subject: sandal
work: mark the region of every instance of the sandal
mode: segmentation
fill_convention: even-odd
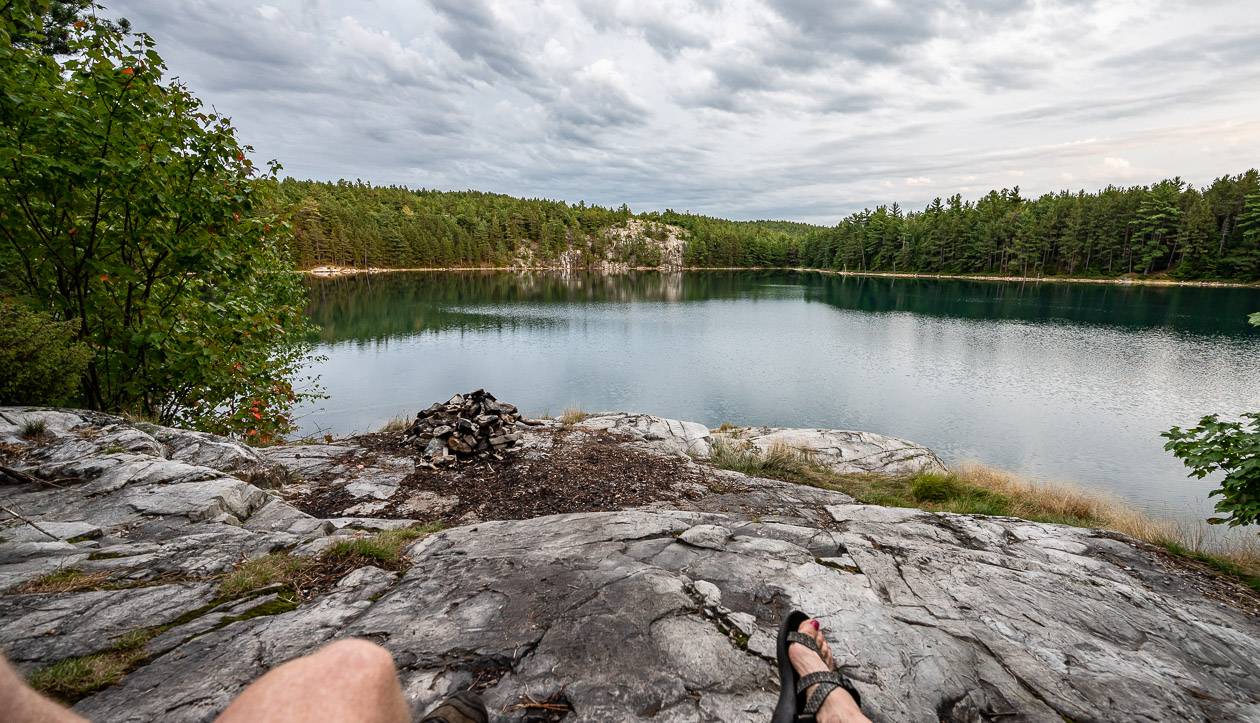
[[[488,723],[488,714],[482,699],[478,694],[466,690],[456,694],[444,700],[435,708],[426,714],[420,723]]]
[[[851,695],[857,705],[861,705],[860,695],[848,678],[836,671],[822,671],[799,676],[794,669],[788,656],[788,648],[793,643],[803,645],[823,657],[813,637],[798,631],[799,626],[810,617],[801,611],[791,611],[785,619],[778,635],[777,655],[780,678],[780,695],[772,719],[772,723],[792,723],[814,721],[816,715],[828,696],[838,688],[842,688]],[[817,686],[811,695],[806,698],[805,692],[811,686]]]

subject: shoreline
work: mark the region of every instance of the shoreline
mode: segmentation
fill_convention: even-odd
[[[838,276],[882,278],[978,281],[1013,283],[1055,283],[1104,284],[1126,286],[1231,288],[1245,288],[1260,289],[1260,282],[1126,278],[1051,277],[1001,276],[974,274],[943,274],[904,272],[868,272],[800,267],[755,266],[749,267],[656,267],[632,266],[605,273],[620,273],[629,271],[671,273],[711,271],[782,271],[815,273]],[[468,266],[446,267],[414,267],[400,268],[320,266],[309,269],[298,269],[296,273],[315,278],[338,278],[350,276],[408,272],[554,272],[564,271],[562,267],[548,266]],[[570,271],[593,272],[597,270],[583,268]]]

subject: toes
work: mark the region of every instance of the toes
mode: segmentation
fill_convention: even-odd
[[[819,649],[820,657],[828,667],[834,669],[835,665],[833,656],[829,645],[821,630],[821,626],[816,619],[812,619],[802,622],[798,627],[798,631],[813,638]]]
[[[820,650],[822,659],[829,667],[834,669],[835,665],[834,659],[830,647],[824,638],[820,645]]]

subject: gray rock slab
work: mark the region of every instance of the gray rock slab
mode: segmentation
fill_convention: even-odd
[[[265,492],[254,486],[232,477],[203,479],[196,482],[130,487],[119,494],[118,499],[133,510],[144,515],[172,515],[185,517],[194,522],[206,520],[222,520],[231,524],[239,524],[267,502],[268,498]]]
[[[40,520],[39,529],[25,524],[17,524],[6,528],[0,534],[5,540],[17,542],[46,542],[51,541],[50,534],[58,540],[74,542],[101,537],[104,533],[100,526],[87,522],[79,521],[62,522],[58,521]]]
[[[26,669],[55,662],[62,659],[103,651],[127,633],[146,627],[165,624],[187,612],[205,605],[213,596],[214,585],[208,583],[149,586],[129,589],[52,594],[11,595],[0,597],[0,646],[12,662]]]
[[[271,498],[249,517],[245,524],[246,529],[284,532],[306,538],[317,537],[331,533],[335,527],[326,520],[313,517],[305,513],[288,503],[278,498]]]
[[[906,440],[867,432],[845,430],[760,427],[747,427],[714,434],[715,438],[732,443],[751,445],[764,453],[776,447],[785,447],[806,453],[814,460],[841,474],[868,473],[894,475],[904,475],[922,472],[946,472],[946,466],[930,449]]]
[[[196,466],[208,467],[223,472],[242,472],[248,474],[264,472],[272,463],[258,450],[230,439],[208,433],[164,427],[153,427],[152,435],[167,448],[167,458]]]
[[[669,419],[643,414],[614,413],[591,416],[574,425],[579,428],[595,430],[606,430],[644,442],[646,447],[670,454],[681,454],[704,458],[709,455],[712,438],[707,427],[699,423]]]
[[[262,453],[267,461],[285,470],[289,476],[300,483],[304,479],[319,479],[321,485],[339,487],[352,497],[367,502],[388,500],[396,493],[402,480],[416,470],[414,459],[381,454],[369,454],[350,439],[335,444],[278,446],[264,449]]]
[[[1121,711],[1132,718],[1246,720],[1260,698],[1260,686],[1249,673],[1260,648],[1253,619],[1205,600],[1173,602],[1116,569],[1103,576],[1083,559],[1062,558],[1004,532],[1025,522],[931,515],[897,520],[874,516],[869,530],[835,533],[829,557],[855,563],[847,570],[781,537],[800,537],[782,526],[762,531],[756,523],[741,525],[750,535],[735,534],[722,550],[686,544],[687,530],[715,525],[713,517],[672,514],[601,513],[481,525],[438,533],[412,548],[416,566],[350,629],[384,641],[406,668],[409,688],[420,706],[465,683],[487,660],[508,660],[511,669],[487,695],[497,704],[509,704],[524,691],[542,695],[563,680],[579,720],[633,720],[644,710],[668,711],[679,719],[716,720],[707,705],[719,706],[728,720],[765,720],[773,686],[764,643],[788,608],[813,610],[836,642],[837,655],[873,710],[887,720],[935,720],[971,714],[994,718],[1017,710],[1028,720],[1090,719]],[[716,638],[718,627],[696,610],[696,591],[704,605],[719,599],[744,628],[754,619],[760,654]],[[718,682],[686,651],[699,648],[731,674]],[[1081,545],[1110,544],[1086,530],[1070,531]],[[741,548],[741,539],[762,541]]]
[[[298,475],[309,476],[324,475],[355,455],[358,449],[355,445],[348,444],[305,444],[285,445],[265,448],[260,452],[266,459],[283,467]]]

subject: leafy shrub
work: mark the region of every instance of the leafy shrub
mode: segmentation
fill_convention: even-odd
[[[1187,430],[1175,427],[1160,435],[1170,440],[1164,445],[1191,470],[1190,475],[1201,479],[1214,472],[1223,472],[1225,476],[1219,487],[1209,494],[1222,498],[1215,504],[1215,510],[1228,516],[1221,518],[1211,518],[1207,521],[1214,524],[1226,523],[1232,527],[1260,522],[1260,413],[1243,413],[1241,422],[1221,422],[1216,414],[1201,418],[1198,426]]]
[[[84,13],[56,39],[67,54],[54,56],[44,53],[43,17],[49,2],[9,4],[0,18],[0,159],[5,169],[5,191],[0,196],[0,286],[73,322],[77,337],[94,351],[81,380],[82,404],[93,409],[138,413],[166,424],[179,424],[264,442],[293,427],[288,411],[300,398],[288,381],[303,365],[307,352],[304,292],[287,255],[289,230],[258,195],[268,192],[228,118],[206,109],[186,86],[165,76],[165,65],[147,34],[124,34],[118,26]],[[277,165],[260,177],[274,178]]]
[[[0,300],[0,405],[30,404],[55,406],[67,403],[75,396],[82,376],[92,354],[86,344],[76,341],[74,323],[57,321],[47,314],[31,310],[11,300]]]

